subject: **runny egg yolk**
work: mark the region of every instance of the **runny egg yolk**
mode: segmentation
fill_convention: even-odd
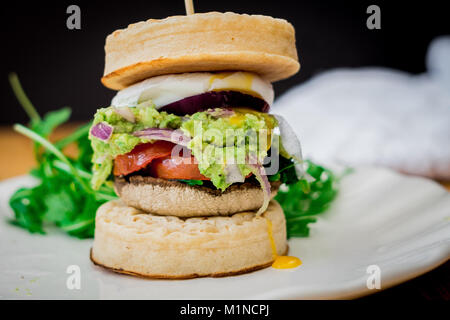
[[[246,118],[245,115],[248,114],[252,114],[260,118],[262,117],[266,123],[268,129],[267,132],[267,138],[266,142],[267,146],[267,150],[269,150],[271,146],[272,138],[272,131],[274,128],[272,116],[265,113],[259,112],[248,108],[244,108],[240,107],[241,108],[230,108],[236,113],[227,119],[231,125],[240,126],[242,125]]]
[[[273,236],[272,226],[272,222],[267,218],[265,218],[267,223],[268,233],[269,238],[270,242],[274,261],[272,265],[273,268],[280,269],[286,269],[295,268],[301,265],[303,263],[302,262],[299,258],[291,256],[279,256],[277,253],[276,245]]]
[[[210,77],[209,82],[209,88],[213,88],[214,91],[220,91],[226,88],[230,90],[235,89],[243,93],[246,93],[260,98],[260,95],[252,89],[253,82],[254,78],[253,74],[246,72],[221,72],[215,74]]]
[[[245,115],[243,114],[234,114],[236,115],[232,115],[228,120],[230,124],[238,126],[242,125],[242,124],[245,119]]]

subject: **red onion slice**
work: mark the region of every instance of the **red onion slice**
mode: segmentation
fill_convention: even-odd
[[[121,116],[128,121],[132,123],[135,123],[135,119],[136,121],[134,114],[130,109],[129,107],[114,107],[113,109],[115,113],[116,113]]]
[[[268,207],[271,197],[271,187],[264,168],[261,164],[257,163],[255,164],[248,164],[248,167],[255,176],[258,181],[259,182],[264,193],[264,200],[263,204],[259,209],[256,214],[260,215],[266,211]]]
[[[197,112],[213,108],[240,107],[248,107],[258,111],[267,113],[270,108],[267,102],[259,98],[250,95],[235,91],[210,91],[201,94],[188,97],[169,104],[160,108],[159,111],[165,111],[169,113],[181,116],[186,115],[193,114]]]
[[[141,138],[145,138],[151,140],[162,140],[167,141],[183,146],[187,146],[191,139],[185,135],[183,133],[181,130],[164,129],[154,128],[150,128],[134,132],[133,135]]]
[[[301,144],[294,130],[290,125],[286,119],[280,115],[274,114],[273,116],[276,118],[280,132],[281,146],[296,163],[295,168],[298,179],[301,179],[305,174],[305,170],[303,166],[303,160],[302,153]]]
[[[113,131],[113,127],[108,124],[105,122],[101,122],[91,127],[90,132],[90,134],[94,137],[103,141],[108,141],[112,135]]]

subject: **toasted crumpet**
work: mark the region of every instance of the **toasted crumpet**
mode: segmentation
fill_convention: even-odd
[[[97,211],[95,237],[90,257],[94,263],[117,272],[152,278],[177,279],[210,276],[225,276],[247,272],[270,266],[273,261],[273,257],[266,219],[272,221],[273,235],[278,255],[287,253],[286,226],[284,214],[279,204],[272,200],[267,210],[261,217],[252,212],[245,212],[226,217],[193,218],[181,219],[177,217],[152,215],[127,206],[120,199],[103,204]]]
[[[247,71],[256,73],[271,82],[287,78],[298,72],[300,67],[295,42],[295,32],[293,26],[285,20],[259,15],[238,14],[230,12],[224,13],[210,12],[183,16],[174,16],[159,20],[152,19],[130,25],[125,29],[115,31],[107,37],[105,48],[105,67],[102,82],[106,87],[117,90],[125,88],[144,79],[165,74],[206,71]]]

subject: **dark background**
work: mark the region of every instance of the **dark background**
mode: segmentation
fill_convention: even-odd
[[[91,118],[97,108],[107,106],[115,92],[102,87],[100,83],[104,65],[104,53],[103,48],[106,35],[131,23],[152,18],[162,18],[185,13],[183,0],[145,1],[128,0],[116,3],[109,1],[39,1],[31,4],[19,1],[2,3],[1,22],[2,55],[0,71],[1,103],[1,123],[27,122],[27,117],[17,103],[9,87],[6,75],[12,71],[17,72],[28,95],[40,113],[68,105],[73,107],[73,120],[85,120]],[[443,6],[444,2],[427,1],[417,4],[407,1],[291,1],[283,0],[235,1],[194,0],[196,12],[214,11],[263,14],[286,19],[296,27],[297,44],[302,67],[300,73],[293,77],[275,84],[276,95],[280,94],[293,85],[299,83],[324,70],[337,67],[382,66],[398,69],[413,73],[425,72],[425,53],[430,41],[437,35],[450,34],[450,14]],[[67,30],[66,25],[66,9],[72,3],[81,7],[81,30]],[[372,3],[381,7],[381,30],[370,30],[366,28],[367,8]]]

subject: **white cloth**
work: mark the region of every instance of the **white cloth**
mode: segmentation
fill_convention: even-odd
[[[315,77],[311,80],[292,89],[275,101],[273,112],[284,116],[301,139],[304,156],[323,163],[334,162],[350,166],[367,165],[377,165],[390,167],[407,173],[445,180],[450,180],[450,37],[440,37],[431,44],[427,57],[427,73],[415,76],[400,71],[377,68],[342,69],[326,72]]]

